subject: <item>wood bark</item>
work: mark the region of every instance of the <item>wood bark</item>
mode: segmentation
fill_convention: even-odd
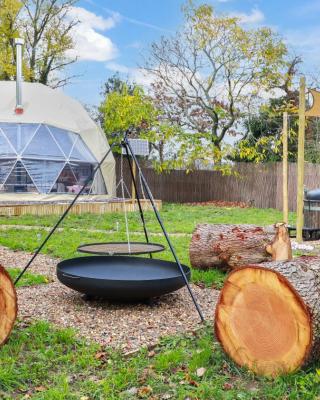
[[[253,263],[259,263],[271,260],[271,255],[266,251],[266,247],[271,241],[275,232],[274,226],[265,227],[261,227],[254,225],[235,225],[213,224],[198,224],[193,233],[189,249],[190,263],[193,268],[201,269],[218,268],[223,270],[227,270]]]
[[[320,357],[320,256],[303,256],[290,261],[277,261],[243,267],[230,273],[221,292],[216,308],[215,323],[215,332],[218,339],[229,356],[235,360],[238,364],[243,365],[260,374],[274,376],[291,372],[302,366],[306,366]]]
[[[15,288],[13,283],[9,275],[5,269],[0,265],[0,345],[4,344],[8,340],[17,316],[17,298]]]

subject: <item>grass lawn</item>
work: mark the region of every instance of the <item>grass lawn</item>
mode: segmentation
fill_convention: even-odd
[[[243,208],[227,208],[207,206],[191,206],[179,204],[164,203],[161,211],[161,215],[168,233],[184,233],[191,234],[197,223],[253,224],[262,225],[269,225],[282,220],[282,214],[279,210],[269,209]],[[91,214],[73,215],[69,215],[63,223],[63,227],[75,228],[113,230],[125,232],[125,222],[123,213],[110,213],[103,216]],[[22,225],[51,227],[57,220],[57,216],[42,216],[40,217],[27,215],[18,217],[0,217],[0,225],[10,224],[11,225]],[[140,217],[138,212],[128,213],[128,220],[131,231],[138,232],[143,232],[141,224]],[[154,216],[153,212],[150,211],[145,213],[148,229],[152,232],[161,232],[161,229]],[[294,221],[294,213],[290,213],[290,221]]]
[[[282,213],[274,209],[236,208],[225,208],[206,206],[199,207],[164,203],[161,214],[167,230],[170,234],[185,234],[181,236],[171,236],[173,244],[182,263],[189,265],[188,249],[191,235],[197,223],[213,223],[240,224],[244,223],[262,225],[269,225],[282,220]],[[76,248],[81,244],[105,241],[127,241],[124,214],[119,212],[102,216],[89,214],[77,215],[69,215],[62,224],[63,230],[56,233],[50,240],[42,252],[57,257],[68,258],[77,256]],[[22,216],[20,217],[0,217],[0,225],[12,225],[12,229],[2,231],[0,237],[0,244],[16,250],[34,251],[40,244],[48,232],[38,227],[50,227],[57,221],[57,216],[46,216],[42,217],[30,216]],[[191,277],[194,282],[201,283],[218,288],[222,286],[225,274],[219,271],[202,271],[194,270]],[[144,241],[143,231],[138,212],[128,213],[128,217],[131,234],[130,240]],[[165,239],[158,235],[161,229],[152,212],[146,212],[147,227],[150,234],[150,240],[166,245]],[[167,260],[172,260],[172,254],[167,250],[158,256]],[[35,226],[32,230],[19,230],[13,225],[26,225],[30,227]],[[92,230],[101,230],[104,232],[92,232]],[[289,217],[293,220],[293,212]]]
[[[26,272],[22,277],[18,283],[16,287],[26,286],[30,286],[49,283],[49,282],[48,278],[42,275],[28,272]],[[13,281],[17,278],[21,271],[21,269],[17,268],[8,268],[7,270],[9,274]]]
[[[265,399],[307,400],[320,399],[320,362],[304,370],[274,380],[257,377],[245,370],[238,367],[227,358],[213,336],[212,326],[205,326],[195,334],[166,338],[153,350],[143,349],[128,359],[118,351],[99,347],[96,343],[88,343],[75,337],[75,331],[58,329],[42,321],[36,321],[30,325],[20,321],[16,326],[7,344],[0,349],[0,398],[5,400],[18,399],[53,400],[124,400],[137,399],[160,400],[170,399],[174,400]],[[191,233],[198,222],[226,223],[249,223],[261,225],[268,225],[281,220],[281,214],[274,210],[243,209],[203,207],[164,204],[162,215],[169,233],[184,233],[184,236],[172,236],[172,240],[182,262],[188,264],[188,249]],[[69,216],[63,225],[65,229],[54,235],[45,248],[44,253],[63,258],[76,256],[76,246],[87,242],[126,240],[122,214],[109,214],[103,217],[89,215]],[[18,229],[13,225],[23,225],[47,227],[52,225],[57,217],[25,217],[0,218],[0,224],[12,225],[11,229],[0,231],[0,244],[16,249],[32,251],[37,248],[46,234],[45,230],[35,227],[29,230]],[[193,271],[193,280],[221,287],[225,274],[216,271],[208,272]],[[132,235],[132,240],[143,240],[138,214],[134,213],[129,216],[132,231],[139,232]],[[163,243],[163,238],[156,235],[159,230],[152,213],[147,213],[148,225],[152,240]],[[22,285],[45,283],[37,275],[29,274],[21,281]],[[113,233],[93,232],[89,229],[113,230]],[[167,250],[160,256],[166,259],[172,259]],[[10,273],[15,277],[19,271],[15,267]]]
[[[320,372],[316,366],[275,380],[256,377],[249,372],[234,365],[224,354],[212,335],[212,329],[209,325],[196,334],[164,339],[153,351],[142,350],[130,358],[126,358],[116,351],[107,349],[101,349],[98,345],[85,342],[76,338],[73,331],[69,329],[59,330],[42,321],[29,325],[21,323],[17,325],[9,341],[0,351],[0,398],[5,400],[18,399],[53,400],[114,400],[147,399],[151,400],[174,399],[182,400],[257,399],[296,399],[311,400],[320,395]]]

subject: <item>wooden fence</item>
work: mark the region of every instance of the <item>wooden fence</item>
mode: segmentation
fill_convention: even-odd
[[[236,201],[249,203],[258,208],[273,208],[282,209],[282,163],[252,164],[254,163],[237,163],[234,168],[238,175],[224,176],[221,172],[205,170],[197,170],[187,174],[182,170],[176,170],[169,173],[158,174],[151,168],[142,168],[144,174],[153,194],[154,198],[169,202],[176,202],[180,203],[191,202],[197,202],[213,200]],[[305,168],[305,187],[311,189],[320,187],[320,165],[306,163]],[[292,163],[289,166],[289,209],[293,211],[296,206],[296,164]],[[131,181],[129,171],[125,162],[124,167],[124,180],[129,190],[131,190]],[[117,182],[119,178],[120,169],[117,165]]]

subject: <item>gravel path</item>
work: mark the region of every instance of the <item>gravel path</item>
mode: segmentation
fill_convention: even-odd
[[[172,294],[166,295],[148,304],[144,303],[129,304],[125,303],[113,303],[98,301],[87,302],[82,299],[81,295],[64,286],[58,282],[55,276],[55,268],[56,260],[44,255],[40,255],[29,270],[34,272],[44,274],[54,280],[51,284],[18,288],[19,317],[30,320],[35,319],[47,320],[61,327],[74,327],[80,335],[105,345],[119,348],[126,353],[136,350],[145,345],[152,346],[157,343],[160,337],[194,330],[199,327],[199,317],[186,289],[184,288]],[[206,319],[212,321],[215,305],[219,292],[212,289],[202,289],[192,284],[193,290]],[[23,267],[30,258],[31,254],[18,251],[14,252],[0,246],[0,261],[6,267]]]
[[[0,245],[0,264],[7,268],[11,267],[20,268],[24,268],[27,263],[31,258],[33,253],[26,252],[20,251],[14,251],[4,247]],[[40,254],[35,260],[29,269],[30,273],[31,272],[42,274],[46,276],[52,280],[57,280],[55,272],[55,267],[58,261],[58,260],[45,255]]]

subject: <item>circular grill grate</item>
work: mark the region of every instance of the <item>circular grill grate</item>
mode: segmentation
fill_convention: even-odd
[[[136,242],[131,242],[129,247],[128,242],[109,242],[107,243],[97,243],[87,244],[79,246],[77,250],[83,253],[93,254],[108,255],[125,255],[144,254],[155,253],[163,251],[165,248],[163,245],[154,243]]]

